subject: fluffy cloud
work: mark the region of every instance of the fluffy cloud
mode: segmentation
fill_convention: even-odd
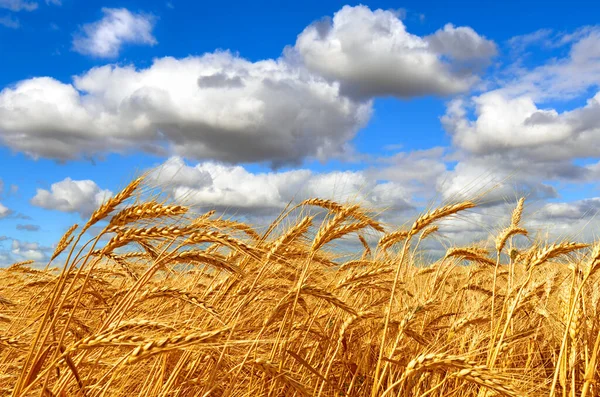
[[[258,173],[252,173],[240,166],[231,166],[209,162],[205,162],[190,166],[186,165],[180,157],[173,157],[152,171],[150,178],[151,183],[170,192],[175,200],[191,205],[203,207],[240,215],[269,216],[275,215],[289,203],[313,197],[331,199],[342,202],[351,201],[380,209],[387,208],[396,211],[411,209],[409,191],[400,184],[387,181],[377,181],[364,172],[339,172],[317,173],[304,169],[289,171]]]
[[[32,11],[38,8],[37,2],[20,0],[0,0],[0,8],[7,9],[13,11],[19,11],[23,10],[28,11]]]
[[[9,215],[11,212],[10,210],[1,203],[0,204],[0,219],[5,217]]]
[[[80,53],[105,58],[112,58],[118,56],[121,47],[125,44],[137,44],[154,45],[158,43],[152,33],[154,25],[154,17],[150,15],[133,13],[124,8],[117,9],[109,8],[102,8],[104,16],[100,21],[84,25],[81,32],[74,37],[73,44],[73,49]]]
[[[449,102],[446,113],[442,118],[442,123],[452,138],[459,164],[452,173],[450,187],[445,191],[454,195],[469,180],[486,172],[502,185],[499,191],[505,194],[510,187],[519,186],[520,191],[529,190],[529,194],[540,199],[555,197],[559,194],[549,185],[549,181],[580,182],[596,181],[600,179],[600,164],[586,164],[585,159],[600,157],[600,147],[597,143],[600,138],[600,92],[589,94],[600,85],[600,63],[596,62],[600,54],[600,29],[590,28],[568,35],[555,38],[559,45],[570,45],[566,56],[530,70],[508,68],[505,79],[499,87],[470,98],[457,98]],[[523,46],[542,40],[551,33],[542,30],[528,37],[519,37],[515,42]],[[581,106],[581,99],[588,95],[587,101]],[[506,178],[510,183],[502,182]]]
[[[466,90],[478,79],[471,64],[479,64],[493,55],[496,46],[469,28],[449,25],[427,37],[418,37],[407,32],[397,13],[360,7],[343,7],[329,23],[315,23],[299,35],[295,46],[286,48],[281,58],[251,62],[228,52],[218,52],[178,59],[168,57],[155,60],[147,69],[110,65],[94,68],[74,78],[71,83],[61,82],[49,77],[38,77],[22,81],[0,91],[0,140],[7,146],[35,158],[42,157],[63,160],[72,160],[104,153],[140,150],[156,154],[180,155],[195,160],[213,160],[231,163],[267,162],[274,167],[299,164],[306,158],[325,160],[354,154],[350,142],[371,116],[373,97],[391,95],[406,97],[430,94],[450,94]],[[124,42],[154,43],[151,18],[122,9],[104,9],[105,17],[100,21],[83,27],[83,34],[75,39],[74,48],[96,56],[115,56]]]
[[[297,55],[309,69],[330,79],[340,81],[343,93],[360,97],[386,96],[409,97],[432,94],[447,95],[465,91],[478,80],[468,62],[485,63],[497,52],[494,43],[480,36],[470,28],[448,25],[431,36],[421,37],[409,33],[397,14],[391,11],[378,10],[372,11],[367,6],[345,6],[335,14],[332,20],[323,20],[309,26],[299,35],[293,51],[289,48],[288,57]],[[450,63],[443,60],[444,55],[459,63]]]
[[[50,191],[43,189],[37,189],[37,193],[31,200],[31,204],[39,207],[66,212],[74,212],[78,213],[83,217],[90,215],[93,211],[107,199],[112,196],[111,190],[103,190],[98,187],[96,183],[90,180],[81,180],[75,181],[70,178],[67,178],[62,181],[52,184]]]
[[[472,121],[466,118],[466,111],[461,101],[457,100],[449,106],[449,110],[443,121],[446,127],[453,135],[454,142],[457,147],[478,154],[488,154],[515,148],[535,148],[545,145],[561,144],[573,136],[574,130],[566,119],[566,115],[559,115],[555,109],[539,109],[530,97],[507,98],[498,91],[492,91],[472,99],[475,106],[476,119]]]
[[[269,60],[252,63],[225,51],[186,59],[163,58],[155,60],[150,68],[138,70],[132,67],[103,66],[76,77],[73,84],[65,84],[51,78],[35,78],[23,81],[0,92],[0,138],[7,146],[35,157],[46,157],[58,159],[73,159],[82,154],[94,154],[111,151],[142,150],[161,153],[166,150],[195,159],[214,159],[233,163],[268,161],[275,165],[299,163],[307,156],[323,159],[349,152],[348,142],[370,117],[371,103],[354,101],[340,95],[337,85],[280,61]]]
[[[468,119],[465,104],[457,100],[451,104],[446,115],[442,119],[445,126],[452,136],[454,145],[471,156],[485,159],[488,167],[493,164],[504,169],[514,169],[526,167],[530,174],[547,178],[556,178],[572,180],[586,180],[599,177],[598,173],[594,168],[576,165],[573,161],[582,158],[595,158],[600,156],[600,147],[596,144],[600,138],[600,93],[589,99],[584,106],[562,113],[550,108],[540,108],[528,97],[506,98],[501,91],[491,91],[473,99],[475,111],[475,120]]]
[[[22,260],[33,260],[37,262],[47,260],[47,255],[48,247],[42,247],[37,243],[24,242],[14,239],[13,238],[11,248],[11,253],[18,257],[13,259]]]
[[[471,63],[475,65],[479,62],[486,64],[497,54],[497,49],[494,42],[486,39],[478,34],[471,27],[456,27],[451,24],[446,24],[444,28],[425,38],[429,44],[432,50],[439,54],[447,56],[457,61],[462,62]]]
[[[502,165],[503,158],[499,155],[482,158],[468,158],[458,162],[453,169],[443,173],[436,179],[436,190],[445,201],[452,201],[471,200],[475,198],[480,200],[480,206],[492,206],[503,204],[508,200],[513,201],[522,196],[526,196],[530,200],[545,200],[558,197],[558,192],[554,187],[543,182],[539,173],[525,169],[522,173],[516,172],[514,163],[505,167]]]

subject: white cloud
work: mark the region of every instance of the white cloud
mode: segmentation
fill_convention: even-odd
[[[542,164],[546,167],[554,165],[559,166],[562,170],[576,158],[600,157],[600,146],[596,145],[600,137],[600,92],[588,100],[586,105],[561,113],[552,108],[541,108],[529,97],[524,96],[513,98],[506,97],[502,91],[492,91],[473,98],[475,109],[475,119],[471,120],[467,115],[467,109],[464,103],[458,100],[451,104],[442,120],[446,128],[450,133],[457,148],[477,156],[500,156],[504,159],[510,159],[528,163],[530,168]],[[580,175],[572,175],[573,170],[569,171],[570,176],[584,178],[589,170],[579,167]]]
[[[553,181],[574,182],[589,182],[600,180],[600,164],[585,165],[588,159],[600,157],[600,94],[597,90],[600,82],[600,29],[590,28],[569,36],[563,35],[565,45],[570,45],[567,55],[531,69],[508,68],[499,87],[470,98],[457,98],[449,102],[442,123],[451,137],[459,163],[454,171],[449,173],[453,188],[448,187],[446,193],[453,194],[473,178],[486,172],[498,182],[507,179],[514,185],[530,189],[532,195],[541,199],[558,196],[558,192],[548,184]],[[549,32],[537,32],[530,37],[520,38],[516,42],[542,40]],[[510,186],[502,182],[500,191],[505,193]]]
[[[448,56],[457,61],[475,63],[480,62],[486,65],[497,53],[497,49],[494,42],[483,37],[478,34],[470,27],[456,27],[451,24],[446,24],[444,28],[425,38],[435,52]]]
[[[387,181],[379,181],[367,172],[334,171],[326,173],[316,173],[306,169],[276,172],[252,173],[240,166],[231,166],[209,162],[199,163],[193,166],[186,165],[180,157],[172,157],[163,164],[153,170],[150,178],[152,185],[160,187],[171,193],[175,200],[191,205],[244,215],[265,216],[274,216],[290,202],[298,202],[306,198],[317,197],[344,202],[348,201],[357,202],[379,209],[389,208],[393,211],[400,212],[412,208],[410,202],[410,192],[399,183]]]
[[[0,219],[1,219],[9,215],[11,212],[8,208],[1,203],[0,204]]]
[[[429,37],[419,37],[408,32],[396,13],[379,9],[374,11],[365,6],[345,6],[335,14],[332,20],[323,20],[309,26],[299,35],[294,48],[287,51],[289,58],[296,56],[311,70],[331,79],[339,81],[343,92],[361,97],[384,96],[410,97],[430,94],[449,95],[465,91],[478,80],[472,69],[463,63],[467,60],[477,60],[484,63],[496,53],[494,43],[480,36],[470,28],[449,25]],[[460,61],[458,65],[446,62],[442,59],[443,54]]]
[[[66,212],[74,212],[78,213],[83,217],[90,215],[96,209],[106,200],[112,196],[111,190],[104,190],[98,187],[96,183],[90,180],[72,180],[70,177],[63,180],[52,184],[50,191],[43,189],[37,189],[37,193],[31,200],[31,204],[39,207]]]
[[[37,2],[20,0],[0,0],[0,8],[8,9],[12,11],[19,11],[23,10],[28,11],[32,11],[38,8]]]
[[[268,60],[252,63],[225,51],[182,59],[166,58],[158,59],[147,69],[137,70],[130,66],[106,66],[95,68],[75,78],[73,84],[65,84],[48,77],[25,80],[0,92],[0,138],[5,145],[34,157],[69,159],[111,151],[142,150],[162,153],[166,151],[199,160],[212,159],[234,163],[267,161],[275,165],[297,164],[307,157],[325,159],[351,151],[348,143],[370,117],[371,103],[354,101],[340,95],[337,85],[280,61]]]
[[[19,19],[15,17],[10,15],[5,15],[7,16],[0,16],[0,25],[8,28],[15,29],[19,28],[20,27],[20,23]]]
[[[404,97],[431,94],[449,94],[467,89],[478,78],[464,62],[481,63],[492,55],[496,46],[469,28],[450,25],[428,37],[418,37],[407,32],[397,12],[380,10],[372,11],[363,6],[344,8],[334,15],[333,23],[314,23],[299,35],[295,47],[285,49],[282,58],[251,62],[228,52],[218,52],[178,59],[167,57],[154,60],[150,67],[138,70],[133,66],[108,65],[91,69],[67,83],[48,77],[33,78],[19,82],[0,91],[0,141],[6,146],[35,158],[43,157],[61,160],[72,160],[112,152],[122,153],[137,150],[164,155],[180,155],[197,161],[214,160],[232,163],[266,162],[275,167],[301,164],[306,158],[324,160],[355,155],[350,142],[371,116],[373,96],[395,95]],[[124,9],[104,9],[105,19],[82,28],[86,35],[76,38],[76,47],[97,55],[116,55],[122,43],[130,39],[152,43],[151,22]]]
[[[158,43],[152,33],[155,21],[154,17],[150,15],[138,13],[132,13],[128,10],[124,8],[117,9],[109,8],[102,8],[104,16],[100,21],[84,25],[81,32],[74,37],[73,44],[73,49],[78,52],[84,54],[104,58],[112,58],[117,57],[121,49],[124,44],[135,44],[154,45]]]
[[[18,260],[27,260],[42,261],[46,259],[47,255],[43,252],[49,249],[45,247],[42,247],[37,243],[24,242],[14,239],[13,238],[11,248],[11,253],[19,257]]]
[[[550,185],[545,183],[539,172],[525,169],[521,172],[515,171],[514,163],[503,167],[501,154],[492,157],[474,158],[467,158],[459,161],[453,169],[443,173],[436,179],[436,190],[445,201],[452,201],[471,200],[475,198],[479,199],[482,206],[494,206],[509,201],[513,201],[524,195],[529,200],[545,200],[558,197],[558,191]]]
[[[486,154],[512,148],[527,147],[535,148],[541,145],[549,145],[563,142],[572,136],[572,130],[564,119],[553,109],[539,109],[530,97],[523,96],[515,98],[507,98],[497,91],[491,91],[480,96],[473,98],[477,118],[472,122],[466,119],[466,112],[459,99],[450,105],[448,114],[443,120],[447,129],[453,133],[454,143],[459,147],[474,153]]]
[[[46,4],[51,5],[61,6],[62,5],[62,1],[60,0],[46,0]]]

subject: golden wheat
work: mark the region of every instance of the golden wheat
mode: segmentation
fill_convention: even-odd
[[[94,212],[83,231],[106,217],[109,225],[99,233],[115,233],[105,246],[88,245],[76,253],[75,225],[59,240],[51,261],[71,245],[72,250],[61,269],[38,270],[25,261],[0,270],[0,374],[0,395],[165,396],[405,396],[583,396],[600,395],[599,383],[600,244],[530,241],[530,246],[512,247],[510,237],[529,232],[521,226],[524,202],[521,198],[510,216],[510,226],[483,244],[447,248],[442,257],[418,254],[421,241],[433,233],[444,235],[443,219],[475,206],[470,202],[447,205],[419,216],[410,228],[399,228],[382,236],[372,251],[365,231],[383,232],[381,224],[358,205],[346,205],[323,199],[309,199],[295,207],[302,215],[284,229],[281,216],[260,236],[252,226],[231,220],[213,219],[214,211],[190,218],[187,207],[150,200],[127,205],[127,200],[143,186],[141,177]],[[354,233],[355,251],[341,252],[335,243]],[[329,212],[321,223],[302,206],[317,206]],[[510,263],[503,265],[501,253],[508,244]],[[397,243],[403,243],[401,251],[390,250]]]

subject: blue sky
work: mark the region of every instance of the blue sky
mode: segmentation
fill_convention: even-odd
[[[600,176],[600,89],[600,26],[596,26],[600,5],[591,1],[482,2],[478,1],[374,1],[359,3],[320,0],[299,2],[263,1],[248,2],[21,0],[0,0],[0,265],[27,258],[43,262],[62,233],[74,222],[80,222],[104,199],[124,186],[136,173],[157,167],[151,180],[173,196],[203,209],[214,208],[261,223],[278,213],[287,201],[308,196],[358,199],[377,208],[389,208],[383,220],[400,224],[433,200],[452,200],[496,186],[478,213],[456,222],[484,223],[484,219],[498,219],[520,194],[529,197],[532,228],[551,223],[556,234],[596,234],[595,214],[600,205],[597,183]],[[448,234],[464,240],[482,238],[481,232],[460,233],[460,224],[448,226]]]

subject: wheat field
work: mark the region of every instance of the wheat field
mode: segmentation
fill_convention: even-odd
[[[150,198],[138,199],[145,182],[143,175],[95,211],[85,225],[74,225],[59,242],[47,267],[32,267],[25,261],[0,270],[0,396],[293,396],[600,396],[598,354],[600,347],[600,245],[565,241],[550,244],[528,238],[529,246],[515,245],[513,239],[529,235],[522,225],[523,199],[506,216],[508,226],[486,244],[450,248],[442,258],[426,261],[420,253],[425,242],[444,230],[440,222],[475,208],[474,202],[452,203],[424,213],[411,224],[391,230],[376,221],[373,213],[359,206],[312,198],[288,209],[264,230],[226,219],[213,212],[193,215],[188,207]],[[356,253],[332,249],[339,241],[358,241]],[[85,242],[84,235],[89,230],[100,230],[96,237]]]

